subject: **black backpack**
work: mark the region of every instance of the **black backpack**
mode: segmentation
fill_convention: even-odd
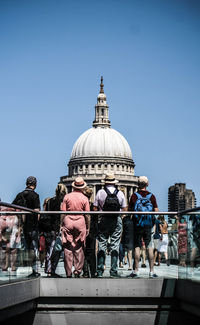
[[[13,202],[14,204],[22,207],[27,207],[27,201],[25,195],[26,197],[27,191],[22,191],[24,192],[20,192],[17,196]]]
[[[107,194],[107,196],[104,203],[102,210],[105,211],[120,211],[120,206],[121,208],[117,195],[118,191],[119,190],[115,189],[114,193],[112,193],[105,187],[104,189]],[[110,215],[108,216],[113,216],[117,217],[117,215]]]

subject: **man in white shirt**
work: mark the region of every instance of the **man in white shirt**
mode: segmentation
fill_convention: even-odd
[[[99,231],[97,239],[99,243],[97,259],[97,277],[102,277],[103,276],[107,244],[110,236],[111,262],[110,277],[119,277],[117,270],[120,240],[122,228],[122,221],[121,216],[108,214],[109,215],[103,215],[99,224]],[[113,174],[107,174],[102,181],[105,185],[104,189],[99,190],[95,198],[94,205],[94,210],[97,211],[127,211],[127,206],[126,202],[125,197],[122,191],[118,191],[115,185],[118,183]]]

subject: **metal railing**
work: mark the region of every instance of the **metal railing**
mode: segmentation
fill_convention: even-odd
[[[185,260],[187,265],[184,269],[181,266],[180,269],[177,265],[179,261],[179,249],[181,236],[178,227],[172,231],[169,227],[169,237],[171,244],[168,250],[170,256],[171,253],[171,259],[173,259],[174,263],[171,267],[171,269],[166,267],[162,275],[164,277],[169,277],[169,270],[173,270],[173,276],[188,278],[188,270],[191,270],[190,262],[190,258],[191,252],[193,248],[191,240],[192,232],[191,226],[189,226],[189,219],[200,217],[200,207],[188,210],[182,211],[174,211],[170,212],[164,211],[153,212],[115,211],[117,212],[111,211],[50,211],[38,211],[8,203],[0,201],[0,216],[13,215],[28,215],[33,214],[42,216],[45,215],[81,215],[100,216],[107,215],[105,216],[114,215],[128,216],[137,215],[156,215],[154,216],[164,215],[169,217],[169,220],[173,219],[177,222],[180,223],[182,217],[184,216],[187,224],[186,230],[187,240],[187,251]],[[18,248],[18,254],[23,261],[25,252],[25,248]],[[196,254],[197,266],[200,265],[200,258],[197,252]],[[195,280],[200,280],[200,275],[196,267],[196,276]],[[1,245],[1,239],[0,241],[0,254],[2,253],[4,248]],[[1,210],[1,206],[8,208],[7,210]],[[0,271],[0,282],[3,276]],[[26,276],[22,274],[22,278],[26,278]],[[23,234],[23,224],[21,230]],[[8,209],[16,209],[11,211]],[[173,225],[171,223],[170,227]],[[13,277],[11,276],[9,280]]]

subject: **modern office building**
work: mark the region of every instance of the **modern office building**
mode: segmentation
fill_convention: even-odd
[[[186,184],[184,183],[175,183],[175,185],[169,187],[168,192],[168,211],[181,211],[193,208],[197,207],[196,206],[196,200],[194,192],[190,189],[186,189]]]
[[[132,194],[136,189],[138,177],[134,173],[135,164],[132,158],[132,153],[129,145],[126,139],[117,131],[111,127],[111,123],[109,119],[109,107],[107,104],[106,97],[104,90],[103,77],[101,77],[100,91],[97,98],[97,103],[95,106],[95,116],[92,127],[83,133],[74,144],[68,166],[68,175],[60,177],[60,182],[66,184],[69,193],[71,190],[71,185],[77,175],[81,175],[92,188],[94,197],[96,193],[102,186],[102,179],[106,173],[114,173],[116,178],[120,181],[118,185],[124,188],[126,198],[129,199]]]

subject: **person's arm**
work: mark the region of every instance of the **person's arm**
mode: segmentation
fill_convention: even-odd
[[[60,210],[63,211],[67,211],[66,204],[66,197],[64,197],[62,203],[61,201]],[[60,231],[62,231],[62,230],[64,219],[66,215],[65,214],[61,214],[60,221],[60,226],[61,224]]]
[[[41,209],[37,208],[33,210],[39,212],[40,210]],[[40,218],[40,214],[37,214],[38,220],[38,222]]]
[[[134,211],[136,199],[135,196],[135,194],[133,193],[130,199],[128,207],[128,211]],[[133,219],[134,215],[132,215],[131,214],[130,219]]]
[[[153,205],[153,210],[154,212],[158,212],[159,211],[156,199],[156,198],[152,193],[151,201]],[[156,216],[154,215],[152,216],[153,224],[155,224]]]
[[[90,215],[85,215],[86,229],[86,236],[88,236],[90,229],[90,223],[91,219]]]
[[[134,207],[135,203],[133,205],[133,201],[134,195],[133,193],[132,195],[129,202],[128,207],[128,211],[134,211]]]
[[[124,212],[127,211],[128,211],[128,207],[125,207],[120,210]],[[121,219],[122,219],[127,215],[125,214],[123,215],[121,215]],[[132,216],[131,215],[131,217],[132,217]]]
[[[160,222],[160,226],[159,224],[161,235],[160,239],[162,242],[163,236],[163,227],[161,223]]]
[[[34,210],[38,212],[40,211],[40,199],[38,194],[36,192],[36,200],[34,206],[35,204],[35,206]],[[38,220],[38,222],[40,218],[40,214],[37,214]]]
[[[121,209],[119,209],[123,212],[124,212],[128,210],[127,204],[124,193],[120,191],[119,194],[120,192],[121,200]],[[121,219],[122,219],[127,215],[120,215]]]
[[[153,193],[150,199],[153,206],[153,211],[158,212],[159,211],[157,203],[156,198],[154,194]]]
[[[91,219],[90,215],[83,215],[85,216],[86,230],[86,236],[88,236],[90,229],[90,223]],[[85,205],[85,211],[90,211],[90,208],[88,198]]]

